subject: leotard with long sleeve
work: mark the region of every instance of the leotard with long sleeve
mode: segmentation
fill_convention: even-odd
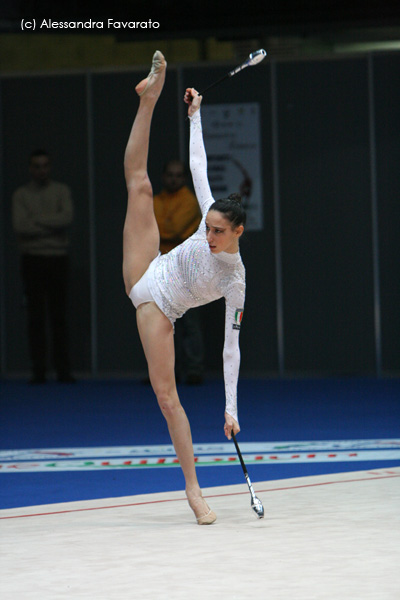
[[[205,221],[209,207],[214,203],[207,176],[207,162],[202,133],[200,110],[190,119],[190,167],[196,194],[203,217],[198,229],[191,237],[168,253],[160,256],[156,259],[149,282],[149,287],[155,302],[172,323],[189,309],[206,304],[223,297],[226,305],[225,320],[225,336],[223,353],[224,375],[226,403],[226,412],[237,420],[237,385],[240,362],[239,338],[240,324],[243,312],[245,296],[245,270],[239,253],[229,253],[223,252],[212,254],[207,243]]]

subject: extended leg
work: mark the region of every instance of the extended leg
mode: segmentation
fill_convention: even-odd
[[[126,290],[128,294],[133,286],[145,272],[150,263],[157,255],[159,248],[159,233],[153,210],[153,193],[147,170],[147,165],[151,122],[155,106],[164,84],[166,63],[162,54],[157,51],[153,58],[153,67],[148,77],[136,86],[136,90],[140,97],[140,103],[126,147],[124,164],[125,176],[128,193],[128,202],[123,239],[123,273]]]

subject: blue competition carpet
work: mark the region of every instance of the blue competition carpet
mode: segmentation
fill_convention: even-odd
[[[0,447],[0,509],[14,507],[99,498],[106,498],[183,489],[184,481],[180,469],[173,461],[167,428],[150,387],[135,381],[108,380],[104,381],[83,381],[73,385],[48,384],[43,386],[30,386],[23,382],[1,382]],[[303,476],[400,466],[400,379],[309,379],[305,380],[241,379],[239,386],[239,416],[242,430],[238,438],[252,482]],[[199,461],[198,476],[202,487],[244,483],[243,473],[235,457],[234,445],[223,436],[224,389],[222,381],[210,380],[200,387],[179,386],[180,397],[191,423],[195,454]]]

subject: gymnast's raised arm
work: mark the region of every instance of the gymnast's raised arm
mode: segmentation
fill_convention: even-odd
[[[188,105],[188,114],[190,121],[190,167],[195,191],[203,216],[204,216],[213,202],[214,202],[208,180],[207,171],[207,158],[204,145],[201,122],[200,109],[202,98],[194,88],[188,88],[185,93],[184,100]]]

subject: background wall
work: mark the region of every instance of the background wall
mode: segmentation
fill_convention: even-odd
[[[240,246],[247,270],[248,290],[241,339],[242,373],[279,374],[366,374],[397,373],[400,369],[400,288],[399,195],[400,83],[398,78],[400,53],[392,53],[349,57],[275,62],[266,60],[255,70],[250,69],[207,94],[207,103],[259,102],[261,107],[264,222],[263,232],[247,232]],[[134,310],[124,293],[121,275],[121,238],[126,200],[122,165],[124,148],[138,102],[134,90],[135,83],[147,73],[147,69],[46,75],[3,75],[0,80],[2,156],[1,299],[1,363],[3,375],[17,375],[29,370],[25,328],[25,313],[10,211],[12,191],[27,179],[27,159],[32,148],[45,146],[53,154],[53,177],[71,185],[77,215],[71,231],[71,336],[74,370],[81,373],[140,375],[146,369],[136,330]],[[153,121],[149,169],[155,191],[159,191],[161,165],[167,158],[179,156],[187,160],[187,124],[181,99],[187,83],[201,89],[237,64],[208,67],[193,65],[170,65],[166,85]],[[207,370],[213,371],[221,368],[223,301],[201,308],[206,339]]]

